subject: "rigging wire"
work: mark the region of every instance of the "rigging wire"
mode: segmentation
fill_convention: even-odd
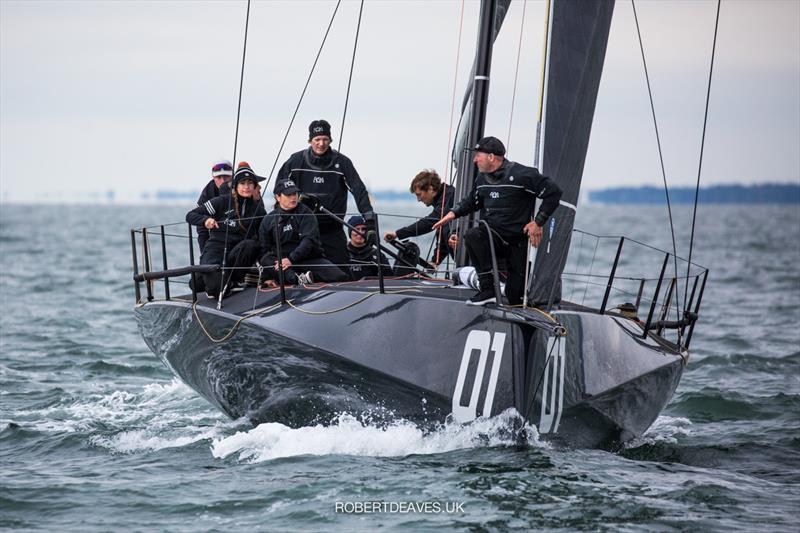
[[[312,77],[331,28],[342,0],[338,0],[321,43],[318,51],[306,81],[284,137],[264,186],[265,191],[269,184],[276,166],[278,162],[283,149],[307,89]]]
[[[361,0],[355,37],[351,62],[344,108],[337,150],[341,152],[341,147],[348,105],[355,60],[359,37],[364,3],[364,0]]]
[[[506,139],[506,150],[508,151],[510,146],[511,134],[513,120],[515,100],[517,85],[519,68],[521,53],[526,8],[527,4],[527,0],[523,0],[523,5],[518,43],[518,47],[517,54],[515,72],[509,119],[508,131]]]
[[[538,169],[542,168],[540,156],[542,141],[541,130],[546,88],[545,84],[548,64],[548,52],[550,44],[551,18],[551,1],[547,0],[544,21],[544,38],[542,50],[539,99],[537,111],[536,134],[533,166]],[[531,280],[531,244],[529,240],[527,244],[525,271],[525,280],[523,296],[523,307],[528,307],[528,296]]]
[[[671,234],[673,250],[674,267],[676,280],[678,277],[677,251],[674,227],[666,175],[661,144],[660,139],[649,76],[638,18],[635,5],[635,0],[631,0],[638,38],[646,79],[651,110],[654,124],[662,176],[664,184],[668,211]],[[680,320],[680,303],[679,296],[676,300],[676,314]]]
[[[241,65],[239,90],[238,99],[233,154],[233,164],[236,165],[236,154],[238,146],[238,137],[240,122],[240,118],[243,89],[243,83],[245,64],[249,24],[250,6],[250,0],[248,0],[247,5],[245,26],[243,47]],[[217,309],[221,309],[224,290],[224,285],[225,265],[227,260],[229,231],[230,225],[226,223],[222,263],[222,267],[220,273],[220,288],[217,305]],[[231,204],[235,190],[232,183],[232,188],[228,197],[227,216],[230,216]]]
[[[440,213],[442,217],[447,213],[444,212],[446,203],[448,185],[452,185],[453,177],[453,160],[451,150],[451,145],[453,133],[453,123],[456,95],[458,75],[458,69],[460,61],[460,53],[462,37],[464,14],[465,0],[462,0],[461,5],[459,26],[453,82],[453,87],[451,99],[451,110],[447,141],[446,160],[441,179],[441,185],[442,199],[440,209]],[[443,237],[443,229],[441,226],[437,231],[434,240],[437,244],[435,258],[435,262],[437,265],[444,259],[440,257],[440,244]],[[450,253],[446,257],[449,263]]]
[[[460,59],[460,53],[463,27],[465,0],[462,0],[461,7],[459,27],[454,74],[453,88],[451,100],[451,113],[449,123],[446,157],[446,163],[444,167],[444,177],[443,182],[447,182],[448,175],[452,181],[452,166],[450,163],[452,159],[451,148],[454,112],[456,97],[458,70]]]
[[[696,186],[693,211],[687,269],[684,298],[684,305],[689,306],[687,298],[688,294],[689,277],[691,272],[691,264],[693,245],[693,241],[695,229],[697,208],[699,195],[699,189],[703,158],[709,105],[714,63],[718,29],[721,0],[718,0],[717,6],[715,26],[707,90],[702,134]],[[687,307],[686,311],[690,311]]]

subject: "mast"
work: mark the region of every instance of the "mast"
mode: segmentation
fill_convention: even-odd
[[[466,150],[475,146],[478,140],[484,136],[484,131],[489,92],[489,86],[493,45],[495,39],[503,22],[510,0],[482,0],[481,5],[478,38],[473,73],[473,79],[468,90],[470,101],[465,103],[461,126],[467,125],[461,142],[457,142],[454,148],[454,157],[457,161],[458,177],[456,182],[455,201],[457,202],[466,196],[471,190],[477,175],[477,169],[472,162],[472,153]],[[461,236],[467,228],[471,226],[474,216],[458,219],[458,232]],[[466,248],[460,245],[456,259],[457,264],[462,265],[466,263]]]
[[[536,255],[530,299],[535,305],[544,305],[561,300],[561,274],[566,263],[580,191],[582,176],[604,61],[614,4],[614,0],[555,0],[553,3],[548,66],[542,173],[557,182],[563,192],[561,203],[545,226],[542,239]]]

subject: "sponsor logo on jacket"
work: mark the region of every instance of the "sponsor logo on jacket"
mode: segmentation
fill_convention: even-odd
[[[315,176],[313,179],[313,183],[318,184],[324,184],[325,182],[324,177],[320,176]]]

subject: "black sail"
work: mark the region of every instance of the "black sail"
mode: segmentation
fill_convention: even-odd
[[[561,277],[571,239],[583,171],[607,44],[615,0],[555,0],[553,6],[548,71],[542,173],[556,181],[563,191],[562,202],[544,229],[544,234],[536,256],[530,300],[536,305],[543,305],[550,301],[559,302],[561,295]]]

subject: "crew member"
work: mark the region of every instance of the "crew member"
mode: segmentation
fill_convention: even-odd
[[[552,180],[541,175],[538,170],[505,159],[505,147],[496,137],[485,137],[477,143],[473,160],[479,171],[471,193],[434,225],[434,230],[459,217],[480,210],[481,220],[485,220],[491,229],[495,249],[498,256],[506,258],[508,271],[506,295],[510,305],[521,304],[524,288],[524,273],[527,256],[526,235],[532,246],[538,247],[542,236],[542,227],[558,206],[562,191]],[[493,286],[492,263],[489,235],[484,225],[480,224],[466,231],[463,238],[470,260],[479,272],[480,291],[467,301],[467,305],[481,305],[496,302]],[[540,198],[542,202],[533,220],[535,198]]]
[[[211,232],[200,259],[200,265],[222,265],[225,255],[224,278],[220,272],[201,274],[208,297],[217,297],[222,289],[223,296],[227,296],[235,285],[243,279],[247,269],[254,264],[259,252],[259,244],[257,240],[258,230],[265,212],[262,201],[256,195],[258,183],[266,178],[257,176],[247,163],[239,166],[232,182],[230,192],[211,199],[187,213],[186,221],[196,226],[202,226]]]
[[[262,256],[258,263],[263,267],[262,280],[279,280],[279,270],[284,270],[284,282],[294,285],[314,283],[315,280],[330,282],[348,280],[348,276],[339,268],[324,258],[322,246],[320,242],[318,223],[312,211],[299,201],[299,190],[293,179],[277,180],[274,190],[275,202],[274,210],[268,214],[260,228],[259,234]],[[280,253],[279,258],[276,236],[276,228],[279,235]]]
[[[349,257],[349,268],[351,279],[357,280],[367,277],[375,277],[379,275],[378,266],[379,262],[384,276],[391,276],[393,271],[386,257],[373,245],[368,243],[368,238],[364,238],[368,230],[366,223],[363,217],[357,215],[350,217],[347,222],[350,226],[355,227],[357,231],[350,229],[350,240],[347,246]]]
[[[384,238],[387,242],[397,239],[405,239],[411,237],[423,235],[433,231],[434,224],[446,213],[452,209],[455,193],[454,187],[443,183],[435,170],[425,169],[417,174],[412,181],[410,187],[410,192],[415,195],[417,200],[425,205],[434,209],[426,216],[409,225],[399,229],[394,232],[389,231],[384,234]],[[450,235],[450,226],[448,222],[436,235],[436,251],[433,258],[432,263],[437,266],[452,252],[447,242]]]
[[[293,180],[304,194],[309,194],[318,198],[322,206],[343,219],[347,208],[347,191],[353,195],[359,212],[364,215],[373,212],[366,188],[349,158],[331,148],[331,126],[326,120],[314,120],[309,127],[309,147],[290,156],[277,173],[277,181]],[[334,263],[342,266],[347,263],[347,239],[341,224],[329,216],[321,215],[318,220],[321,241],[327,258]]]
[[[227,160],[220,160],[213,164],[211,174],[212,178],[206,185],[202,191],[197,201],[197,206],[201,206],[211,199],[227,193],[229,190],[229,185],[233,174],[231,162]],[[199,248],[201,255],[209,236],[209,230],[202,226],[197,226],[197,232]]]

